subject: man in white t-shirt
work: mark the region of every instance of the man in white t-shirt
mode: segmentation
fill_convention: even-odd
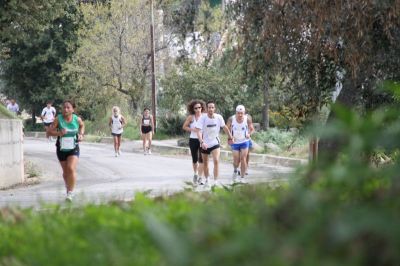
[[[56,115],[56,111],[54,107],[53,108],[52,103],[53,102],[49,101],[47,102],[47,106],[43,108],[41,115],[41,118],[43,122],[45,128],[46,134],[46,136],[50,142],[52,139],[53,138],[49,136],[48,133],[47,134],[49,128],[54,121]]]
[[[19,111],[19,106],[16,102],[15,99],[11,99],[10,103],[7,104],[7,109],[11,112],[12,112],[16,115],[18,115]]]
[[[221,115],[215,113],[215,104],[213,101],[209,101],[206,106],[207,108],[207,115],[203,115],[199,120],[196,125],[198,138],[200,142],[201,146],[201,150],[203,161],[205,180],[203,180],[201,176],[198,181],[200,185],[210,185],[209,174],[209,168],[208,155],[212,154],[214,166],[213,172],[214,174],[214,185],[219,186],[219,182],[217,181],[219,174],[220,143],[219,134],[221,127],[228,136],[228,141],[231,145],[233,138],[227,127],[223,118]]]

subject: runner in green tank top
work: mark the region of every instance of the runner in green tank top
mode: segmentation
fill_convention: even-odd
[[[77,138],[79,127],[78,117],[76,114],[72,114],[72,120],[71,122],[67,122],[63,117],[61,114],[57,116],[58,120],[58,130],[61,131],[65,129],[65,134],[62,136],[60,136],[60,150],[64,152],[70,151],[75,149],[77,144]]]
[[[83,140],[84,132],[84,124],[81,118],[74,114],[75,105],[70,101],[64,101],[62,110],[62,114],[56,117],[48,132],[50,136],[58,136],[56,144],[57,150],[57,156],[63,171],[63,178],[65,183],[67,194],[66,201],[72,201],[73,195],[73,191],[75,187],[77,174],[75,174],[80,152],[78,142]]]

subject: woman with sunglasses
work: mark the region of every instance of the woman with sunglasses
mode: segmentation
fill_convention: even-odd
[[[191,100],[187,106],[187,110],[189,114],[186,119],[182,127],[185,131],[190,133],[189,142],[190,152],[191,150],[193,173],[193,184],[196,185],[198,180],[203,174],[203,162],[200,150],[201,146],[197,135],[195,126],[197,122],[205,111],[205,102],[201,100]]]

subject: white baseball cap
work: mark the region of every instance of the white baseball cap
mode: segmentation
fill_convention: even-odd
[[[238,105],[236,108],[236,112],[245,112],[245,107],[242,105]]]

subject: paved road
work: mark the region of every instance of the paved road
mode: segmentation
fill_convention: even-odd
[[[123,153],[119,158],[114,157],[112,144],[99,144],[81,143],[81,155],[78,167],[78,179],[74,204],[86,202],[99,203],[115,200],[132,200],[136,191],[147,191],[153,195],[167,194],[182,190],[187,186],[192,177],[191,160],[189,156],[165,156],[158,154],[153,154],[145,157],[138,148],[123,147]],[[49,143],[43,139],[27,138],[24,143],[25,159],[33,163],[41,176],[39,184],[27,186],[21,186],[11,189],[0,191],[0,207],[9,206],[32,207],[38,207],[45,203],[64,203],[65,195],[64,184],[61,175],[61,168],[56,158],[54,143]],[[291,168],[264,165],[263,167],[251,167],[248,183],[267,181],[286,177]],[[220,169],[221,183],[230,185],[232,167],[230,163],[222,163]]]

